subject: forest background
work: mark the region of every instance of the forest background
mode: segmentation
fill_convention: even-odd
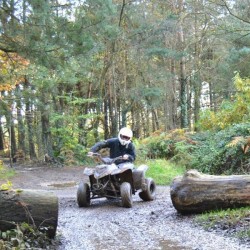
[[[2,155],[7,154],[13,162],[19,159],[42,160],[47,156],[68,165],[83,161],[90,146],[97,141],[117,135],[120,127],[128,126],[134,131],[134,140],[140,158],[166,158],[191,168],[195,167],[204,172],[215,173],[250,173],[250,167],[250,36],[250,1],[202,0],[74,0],[0,0],[0,150]]]

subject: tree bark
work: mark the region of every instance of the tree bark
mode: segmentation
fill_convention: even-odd
[[[186,128],[188,127],[187,100],[187,87],[186,68],[186,61],[185,56],[182,56],[180,60],[180,71],[179,75],[180,87],[180,108],[181,118],[180,116],[181,124],[181,128]],[[178,35],[178,41],[180,45],[179,45],[182,52],[184,55],[185,49],[185,37],[184,39],[185,34],[184,33],[182,20],[180,23]],[[184,2],[183,0],[179,0],[178,2],[179,6],[179,15],[183,15],[184,7]]]
[[[4,150],[4,134],[1,120],[2,116],[0,114],[0,150]]]
[[[52,139],[50,123],[50,115],[51,117],[50,110],[50,105],[51,105],[49,101],[46,101],[49,99],[47,95],[47,98],[46,95],[45,91],[42,98],[42,102],[43,104],[41,108],[41,116],[42,132],[42,136],[45,153],[47,153],[50,157],[54,157],[54,153],[52,144],[53,144]]]
[[[246,206],[250,206],[250,175],[240,175],[222,176],[218,176],[202,174],[195,170],[190,170],[182,177],[176,177],[173,181],[171,185],[170,193],[173,205],[178,212],[183,213],[199,213],[212,210],[241,207]]]
[[[24,155],[26,155],[25,140],[25,133],[24,118],[21,111],[23,106],[24,106],[23,102],[21,101],[22,99],[22,95],[21,91],[20,86],[18,83],[16,86],[15,94],[17,97],[16,103],[17,115],[18,127],[17,125],[18,131],[18,149],[22,151]]]
[[[25,113],[26,121],[27,125],[28,137],[29,153],[30,159],[36,159],[37,157],[36,158],[35,146],[33,138],[33,113],[32,113],[30,100],[26,100],[26,104]]]
[[[26,222],[37,227],[38,229],[42,231],[42,227],[48,228],[47,234],[51,238],[55,237],[57,227],[58,217],[58,198],[52,193],[47,191],[41,190],[31,190],[27,189],[15,191],[17,190],[0,191],[0,230],[4,231],[9,230],[15,228],[15,225],[19,223]]]

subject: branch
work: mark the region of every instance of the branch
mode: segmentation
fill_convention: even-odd
[[[0,51],[2,51],[6,53],[14,53],[18,51],[11,49],[0,46]]]
[[[119,28],[121,25],[121,23],[124,10],[126,4],[125,0],[123,0],[122,8],[121,9],[119,23]]]
[[[248,21],[240,17],[233,13],[227,4],[225,0],[222,0],[222,2],[223,2],[225,7],[231,16],[232,16],[245,23],[246,23],[250,24],[250,21]]]
[[[10,11],[10,7],[8,5],[8,8],[3,8],[5,7],[0,6],[0,10],[1,9],[6,13],[12,18],[19,22],[20,22],[19,18],[18,18]]]

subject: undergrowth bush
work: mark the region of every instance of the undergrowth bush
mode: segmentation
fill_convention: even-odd
[[[234,84],[236,91],[235,95],[230,96],[230,100],[225,99],[219,108],[216,112],[208,109],[202,110],[199,121],[194,125],[200,130],[211,130],[224,129],[234,125],[234,124],[238,124],[248,122],[250,118],[250,78],[242,78],[239,73],[236,73],[234,80]]]
[[[52,239],[49,238],[46,233],[26,223],[16,224],[16,228],[10,230],[4,231],[0,231],[0,249],[7,249],[5,250],[12,249],[48,249],[48,248],[52,243]],[[48,229],[44,228],[42,229],[45,231]]]
[[[192,151],[192,160],[189,167],[195,168],[203,172],[213,174],[245,174],[250,172],[250,159],[249,161],[250,151],[248,150],[244,150],[248,143],[248,139],[250,132],[250,123],[246,123],[242,124],[238,124],[227,128],[216,133],[214,132],[210,132],[200,133],[193,136],[194,140],[199,141],[196,148]]]
[[[148,159],[164,158],[179,165],[184,166],[188,169],[192,169],[193,168],[205,173],[214,174],[243,174],[250,173],[250,123],[243,123],[230,126],[223,130],[217,131],[209,131],[197,133],[189,133],[179,129],[172,131],[169,133],[158,132],[143,140],[138,147],[138,154],[141,158]]]
[[[150,136],[145,139],[141,141],[138,147],[138,154],[141,158],[148,159],[154,159],[158,158],[171,159],[174,161],[178,161],[178,159],[186,159],[190,160],[190,151],[192,150],[192,146],[196,143],[190,138],[189,133],[186,133],[184,129],[177,129],[172,131],[168,132],[157,131]]]

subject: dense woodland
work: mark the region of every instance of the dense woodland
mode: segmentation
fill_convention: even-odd
[[[244,124],[244,136],[249,135],[250,107],[250,0],[97,0],[0,0],[0,150],[8,151],[14,161],[17,157],[25,157],[32,160],[41,159],[46,155],[65,161],[74,158],[81,159],[90,146],[96,141],[116,135],[120,127],[127,126],[132,128],[135,139],[149,138],[158,132],[165,133],[179,129],[189,132],[209,130],[215,133],[234,124]],[[230,138],[227,143],[237,143]],[[151,154],[157,150],[152,148]],[[249,153],[248,148],[243,153]],[[246,169],[250,166],[248,161]]]

